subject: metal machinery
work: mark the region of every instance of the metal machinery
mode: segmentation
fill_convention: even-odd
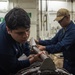
[[[42,53],[41,58],[43,61],[44,62],[37,62],[33,63],[30,67],[26,68],[23,69],[16,74],[17,75],[73,75],[69,73],[65,70],[64,69],[60,69],[56,68],[54,63],[52,59],[46,55],[44,53],[43,55]],[[41,51],[36,47],[36,44],[33,38],[30,40],[30,45],[33,50],[37,53]]]

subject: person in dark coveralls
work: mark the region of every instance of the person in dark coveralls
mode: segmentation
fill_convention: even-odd
[[[41,50],[45,50],[49,53],[54,54],[55,53],[62,52],[63,54],[64,59],[63,64],[63,68],[65,69],[70,73],[74,74],[75,75],[75,23],[74,25],[73,21],[70,20],[70,14],[69,10],[65,9],[66,8],[62,8],[57,11],[57,15],[55,19],[55,21],[57,21],[61,26],[62,27],[52,39],[44,40],[34,40],[40,45],[36,46]]]
[[[24,60],[18,60],[18,59],[23,53],[27,56],[31,55],[30,54],[29,44],[27,42],[28,37],[29,39],[30,29],[30,19],[26,11],[21,8],[14,8],[10,10],[5,16],[5,23],[4,21],[1,25],[0,23],[0,75],[8,75],[12,73],[13,74],[17,73],[18,71],[22,69],[30,66],[30,64],[34,63],[36,61],[40,60],[39,56],[40,56],[42,52],[39,53],[31,57]]]

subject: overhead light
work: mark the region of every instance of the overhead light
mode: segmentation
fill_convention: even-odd
[[[9,0],[0,0],[0,2],[7,2]]]

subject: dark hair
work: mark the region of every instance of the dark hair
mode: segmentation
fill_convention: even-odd
[[[5,21],[8,28],[12,30],[22,27],[26,28],[30,28],[30,19],[27,13],[24,9],[20,8],[14,8],[10,10],[5,16]]]

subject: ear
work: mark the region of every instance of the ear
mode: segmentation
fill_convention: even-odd
[[[11,32],[11,31],[6,25],[6,28],[9,35]]]

